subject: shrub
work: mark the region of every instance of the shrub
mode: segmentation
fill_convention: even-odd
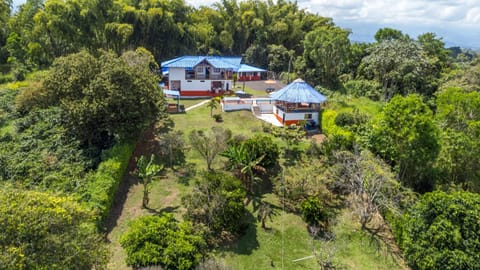
[[[346,91],[346,93],[354,96],[358,97],[362,96],[367,97],[373,100],[380,100],[381,94],[381,88],[378,82],[369,80],[350,80],[343,84]]]
[[[184,222],[180,223],[175,220],[172,214],[164,214],[160,216],[144,216],[130,223],[128,231],[121,237],[120,243],[127,253],[127,257],[126,261],[129,266],[138,267],[153,266],[158,265],[168,269],[177,269],[182,270],[193,269],[200,261],[205,250],[206,245],[201,233],[194,230],[193,225],[189,222]]]
[[[280,153],[280,150],[277,144],[273,141],[271,137],[256,134],[253,138],[247,139],[244,143],[247,150],[254,153],[255,159],[259,159],[263,154],[264,156],[259,165],[265,168],[272,167],[277,164]]]
[[[130,142],[115,145],[115,146],[108,150],[104,151],[103,159],[95,173],[88,174],[89,179],[87,188],[84,195],[84,200],[86,200],[91,207],[99,210],[99,222],[103,221],[110,211],[114,198],[127,167],[129,161],[135,145]]]
[[[214,118],[216,122],[222,122],[223,120],[222,115],[218,114],[214,114],[212,117]]]
[[[309,197],[301,203],[300,207],[303,218],[309,225],[318,226],[323,229],[328,229],[329,221],[330,216],[327,209],[323,206],[319,199],[315,197]]]
[[[247,211],[243,202],[246,193],[238,179],[224,173],[218,172],[205,172],[202,180],[196,182],[191,193],[182,198],[183,205],[186,207],[185,219],[201,226],[205,226],[208,229],[209,237],[212,243],[218,241],[223,232],[234,234],[239,232],[242,227],[244,216]]]

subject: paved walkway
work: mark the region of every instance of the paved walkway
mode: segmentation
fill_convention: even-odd
[[[281,122],[279,122],[277,118],[272,114],[262,114],[259,116],[255,116],[258,118],[264,121],[272,124],[272,125],[280,127],[283,126]]]
[[[201,106],[209,102],[210,100],[211,99],[206,99],[208,100],[205,100],[201,102],[186,108],[185,111],[185,112],[190,110]]]

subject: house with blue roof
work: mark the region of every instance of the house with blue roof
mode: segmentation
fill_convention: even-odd
[[[161,66],[164,76],[169,78],[165,82],[165,88],[171,90],[179,91],[180,96],[195,97],[216,96],[231,93],[233,83],[232,79],[234,74],[238,74],[250,80],[260,78],[260,72],[266,72],[266,70],[260,69],[246,65],[241,64],[242,57],[201,56],[183,56],[177,58],[162,62]]]
[[[327,101],[326,97],[317,91],[317,90],[301,79],[297,79],[283,88],[270,94],[270,98],[275,101],[273,108],[273,113],[277,120],[284,125],[298,124],[303,121],[311,122],[318,126],[319,120],[320,105]]]

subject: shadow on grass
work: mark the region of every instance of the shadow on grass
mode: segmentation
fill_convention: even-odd
[[[256,220],[254,216],[247,210],[245,221],[246,219],[246,226],[241,237],[232,242],[227,243],[221,246],[222,251],[228,251],[233,252],[237,254],[248,255],[252,254],[252,251],[259,247],[259,243],[257,239],[257,229]]]
[[[197,174],[197,172],[196,167],[194,163],[187,163],[183,165],[183,166],[176,170],[174,170],[174,173],[177,178],[177,181],[181,184],[186,185],[184,186],[189,186],[190,182],[190,180],[194,179]]]
[[[170,206],[159,209],[156,209],[148,207],[146,208],[145,209],[151,213],[157,215],[161,215],[165,213],[172,213],[179,209],[180,207],[181,206],[176,206],[174,207]]]

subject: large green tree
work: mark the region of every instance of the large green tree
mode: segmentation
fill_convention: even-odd
[[[460,192],[449,194],[437,191],[423,195],[420,199],[405,215],[402,220],[397,222],[396,237],[405,257],[412,269],[444,269],[448,270],[465,269],[480,269],[480,223],[478,218],[480,214],[480,195],[474,193]]]
[[[405,97],[396,96],[385,106],[374,122],[371,129],[369,140],[370,145],[374,152],[378,154],[394,167],[397,174],[398,179],[408,186],[415,188],[418,191],[425,191],[432,188],[432,178],[431,171],[433,163],[437,157],[440,147],[438,140],[438,130],[434,122],[432,113],[428,106],[423,102],[420,96],[416,95],[409,95]]]
[[[152,58],[146,50],[138,50],[134,52],[128,52],[119,57],[111,53],[103,52],[98,58],[84,51],[57,59],[45,80],[43,86],[54,105],[58,105],[62,108],[64,115],[64,124],[69,132],[87,146],[106,147],[114,137],[125,138],[132,137],[161,116],[162,108],[164,103],[158,84],[158,78],[151,72]]]
[[[437,112],[436,117],[441,129],[441,142],[442,146],[437,164],[440,171],[439,176],[443,184],[448,185],[452,184],[461,185],[463,188],[477,191],[480,190],[480,93],[467,91],[460,88],[450,87],[439,93],[437,97]]]
[[[350,43],[348,38],[349,32],[338,27],[324,26],[326,27],[320,27],[310,32],[305,36],[303,57],[306,63],[307,68],[306,72],[307,79],[315,84],[321,84],[326,87],[337,88],[339,83],[338,77],[346,64],[346,59],[348,54]]]
[[[6,43],[6,39],[8,35],[7,29],[8,21],[10,17],[11,8],[12,2],[11,0],[4,0],[0,1],[0,64],[6,63],[7,53],[4,47]]]
[[[8,188],[2,187],[0,191],[0,226],[2,230],[0,237],[0,269],[100,269],[104,267],[107,261],[107,253],[101,235],[96,232],[93,212],[86,210],[72,198],[63,196],[56,196],[46,193]]]
[[[369,55],[363,58],[361,65],[359,67],[359,74],[368,79],[373,79],[382,85],[383,93],[383,99],[388,101],[396,94],[400,94],[419,93],[427,95],[431,95],[434,89],[430,86],[428,81],[425,80],[431,67],[425,54],[420,45],[413,41],[408,39],[395,39],[391,40],[386,40],[380,43],[375,44],[369,51]]]

